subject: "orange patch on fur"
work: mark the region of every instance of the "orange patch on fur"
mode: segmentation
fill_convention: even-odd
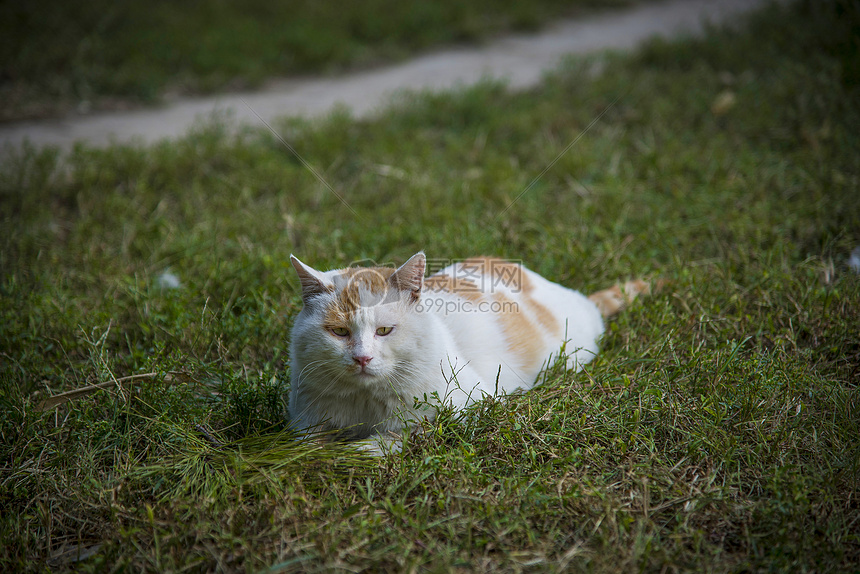
[[[500,306],[499,321],[508,344],[508,350],[521,359],[523,365],[530,365],[543,359],[540,355],[544,347],[542,332],[533,325],[526,315],[514,302],[501,292],[495,292],[492,299]]]
[[[531,308],[540,324],[545,330],[554,335],[559,334],[560,327],[558,319],[554,315],[548,308],[528,295],[523,297],[524,302]]]
[[[462,271],[470,275],[478,275],[489,279],[491,287],[504,286],[513,292],[530,293],[533,288],[523,268],[520,264],[498,258],[488,257],[477,257],[465,260],[461,264]]]
[[[627,281],[622,285],[615,285],[609,288],[593,293],[588,297],[598,308],[601,313],[604,317],[611,317],[619,312],[639,295],[648,295],[651,291],[651,287],[648,282],[641,280]]]
[[[350,319],[362,305],[362,293],[367,293],[383,297],[388,289],[392,288],[388,281],[395,270],[391,268],[381,267],[354,267],[345,269],[341,273],[348,283],[337,292],[334,302],[328,307],[324,321],[327,328],[347,325]]]
[[[484,296],[476,283],[467,279],[463,279],[446,275],[439,275],[437,274],[425,279],[424,284],[424,291],[432,293],[444,292],[453,294],[468,300],[475,302],[482,300]]]
[[[559,323],[553,313],[543,305],[529,296],[534,287],[528,277],[526,272],[520,264],[502,259],[490,257],[478,257],[465,260],[462,265],[468,273],[476,273],[482,275],[490,281],[489,289],[491,291],[500,286],[506,287],[514,293],[522,293],[522,300],[533,312],[540,325],[547,331],[556,334],[559,330]],[[498,300],[495,294],[494,299]]]

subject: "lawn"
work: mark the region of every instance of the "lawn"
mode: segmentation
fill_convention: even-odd
[[[197,1],[144,0],[68,2],[64,0],[32,0],[0,3],[0,83],[0,121],[57,115],[74,110],[82,112],[154,103],[177,95],[254,87],[273,76],[328,73],[394,61],[434,46],[482,42],[504,32],[533,30],[555,17],[575,16],[589,10],[630,4],[635,0],[473,0],[467,3],[454,0],[366,0],[358,3],[333,0],[241,0]]]
[[[182,140],[151,146],[78,147],[68,154],[24,148],[0,168],[0,542],[0,571],[223,571],[784,572],[839,572],[860,570],[860,277],[846,262],[860,240],[860,11],[849,0],[771,7],[731,30],[712,30],[704,39],[653,43],[634,54],[572,59],[529,93],[512,93],[492,81],[454,93],[405,95],[377,118],[358,120],[341,110],[318,122],[286,118],[273,126],[331,187],[325,186],[265,128],[234,133],[218,123],[203,124]],[[532,392],[482,401],[462,414],[444,411],[399,454],[379,459],[357,453],[348,445],[297,444],[288,432],[281,397],[289,387],[288,332],[301,303],[289,253],[321,269],[366,259],[399,263],[421,248],[436,262],[482,253],[522,261],[547,277],[588,293],[630,277],[659,276],[668,282],[662,292],[633,305],[609,326],[598,358],[577,374],[552,365]],[[106,388],[55,406],[42,404],[50,396],[103,382]]]

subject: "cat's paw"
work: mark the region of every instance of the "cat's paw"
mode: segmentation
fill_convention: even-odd
[[[399,434],[391,432],[385,432],[387,433],[374,435],[369,438],[357,442],[356,445],[360,451],[364,452],[371,455],[380,457],[390,454],[395,454],[401,451],[403,444],[403,436]]]

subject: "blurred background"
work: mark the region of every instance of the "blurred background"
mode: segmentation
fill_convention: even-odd
[[[396,61],[431,47],[464,43],[475,44],[507,32],[533,31],[554,18],[577,16],[596,9],[630,5],[636,0],[517,0],[432,1],[366,0],[358,3],[333,0],[186,0],[178,2],[159,0],[69,2],[58,0],[0,3],[0,121],[50,117],[73,111],[84,112],[101,109],[120,109],[182,95],[259,87],[266,78],[302,74],[332,73]]]

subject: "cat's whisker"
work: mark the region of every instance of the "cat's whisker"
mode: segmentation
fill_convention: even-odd
[[[305,409],[296,416],[292,417],[295,419],[297,418],[300,419],[306,415],[313,406],[333,388],[346,373],[345,369],[339,374],[331,379],[331,380],[327,387],[312,400],[308,404]]]

